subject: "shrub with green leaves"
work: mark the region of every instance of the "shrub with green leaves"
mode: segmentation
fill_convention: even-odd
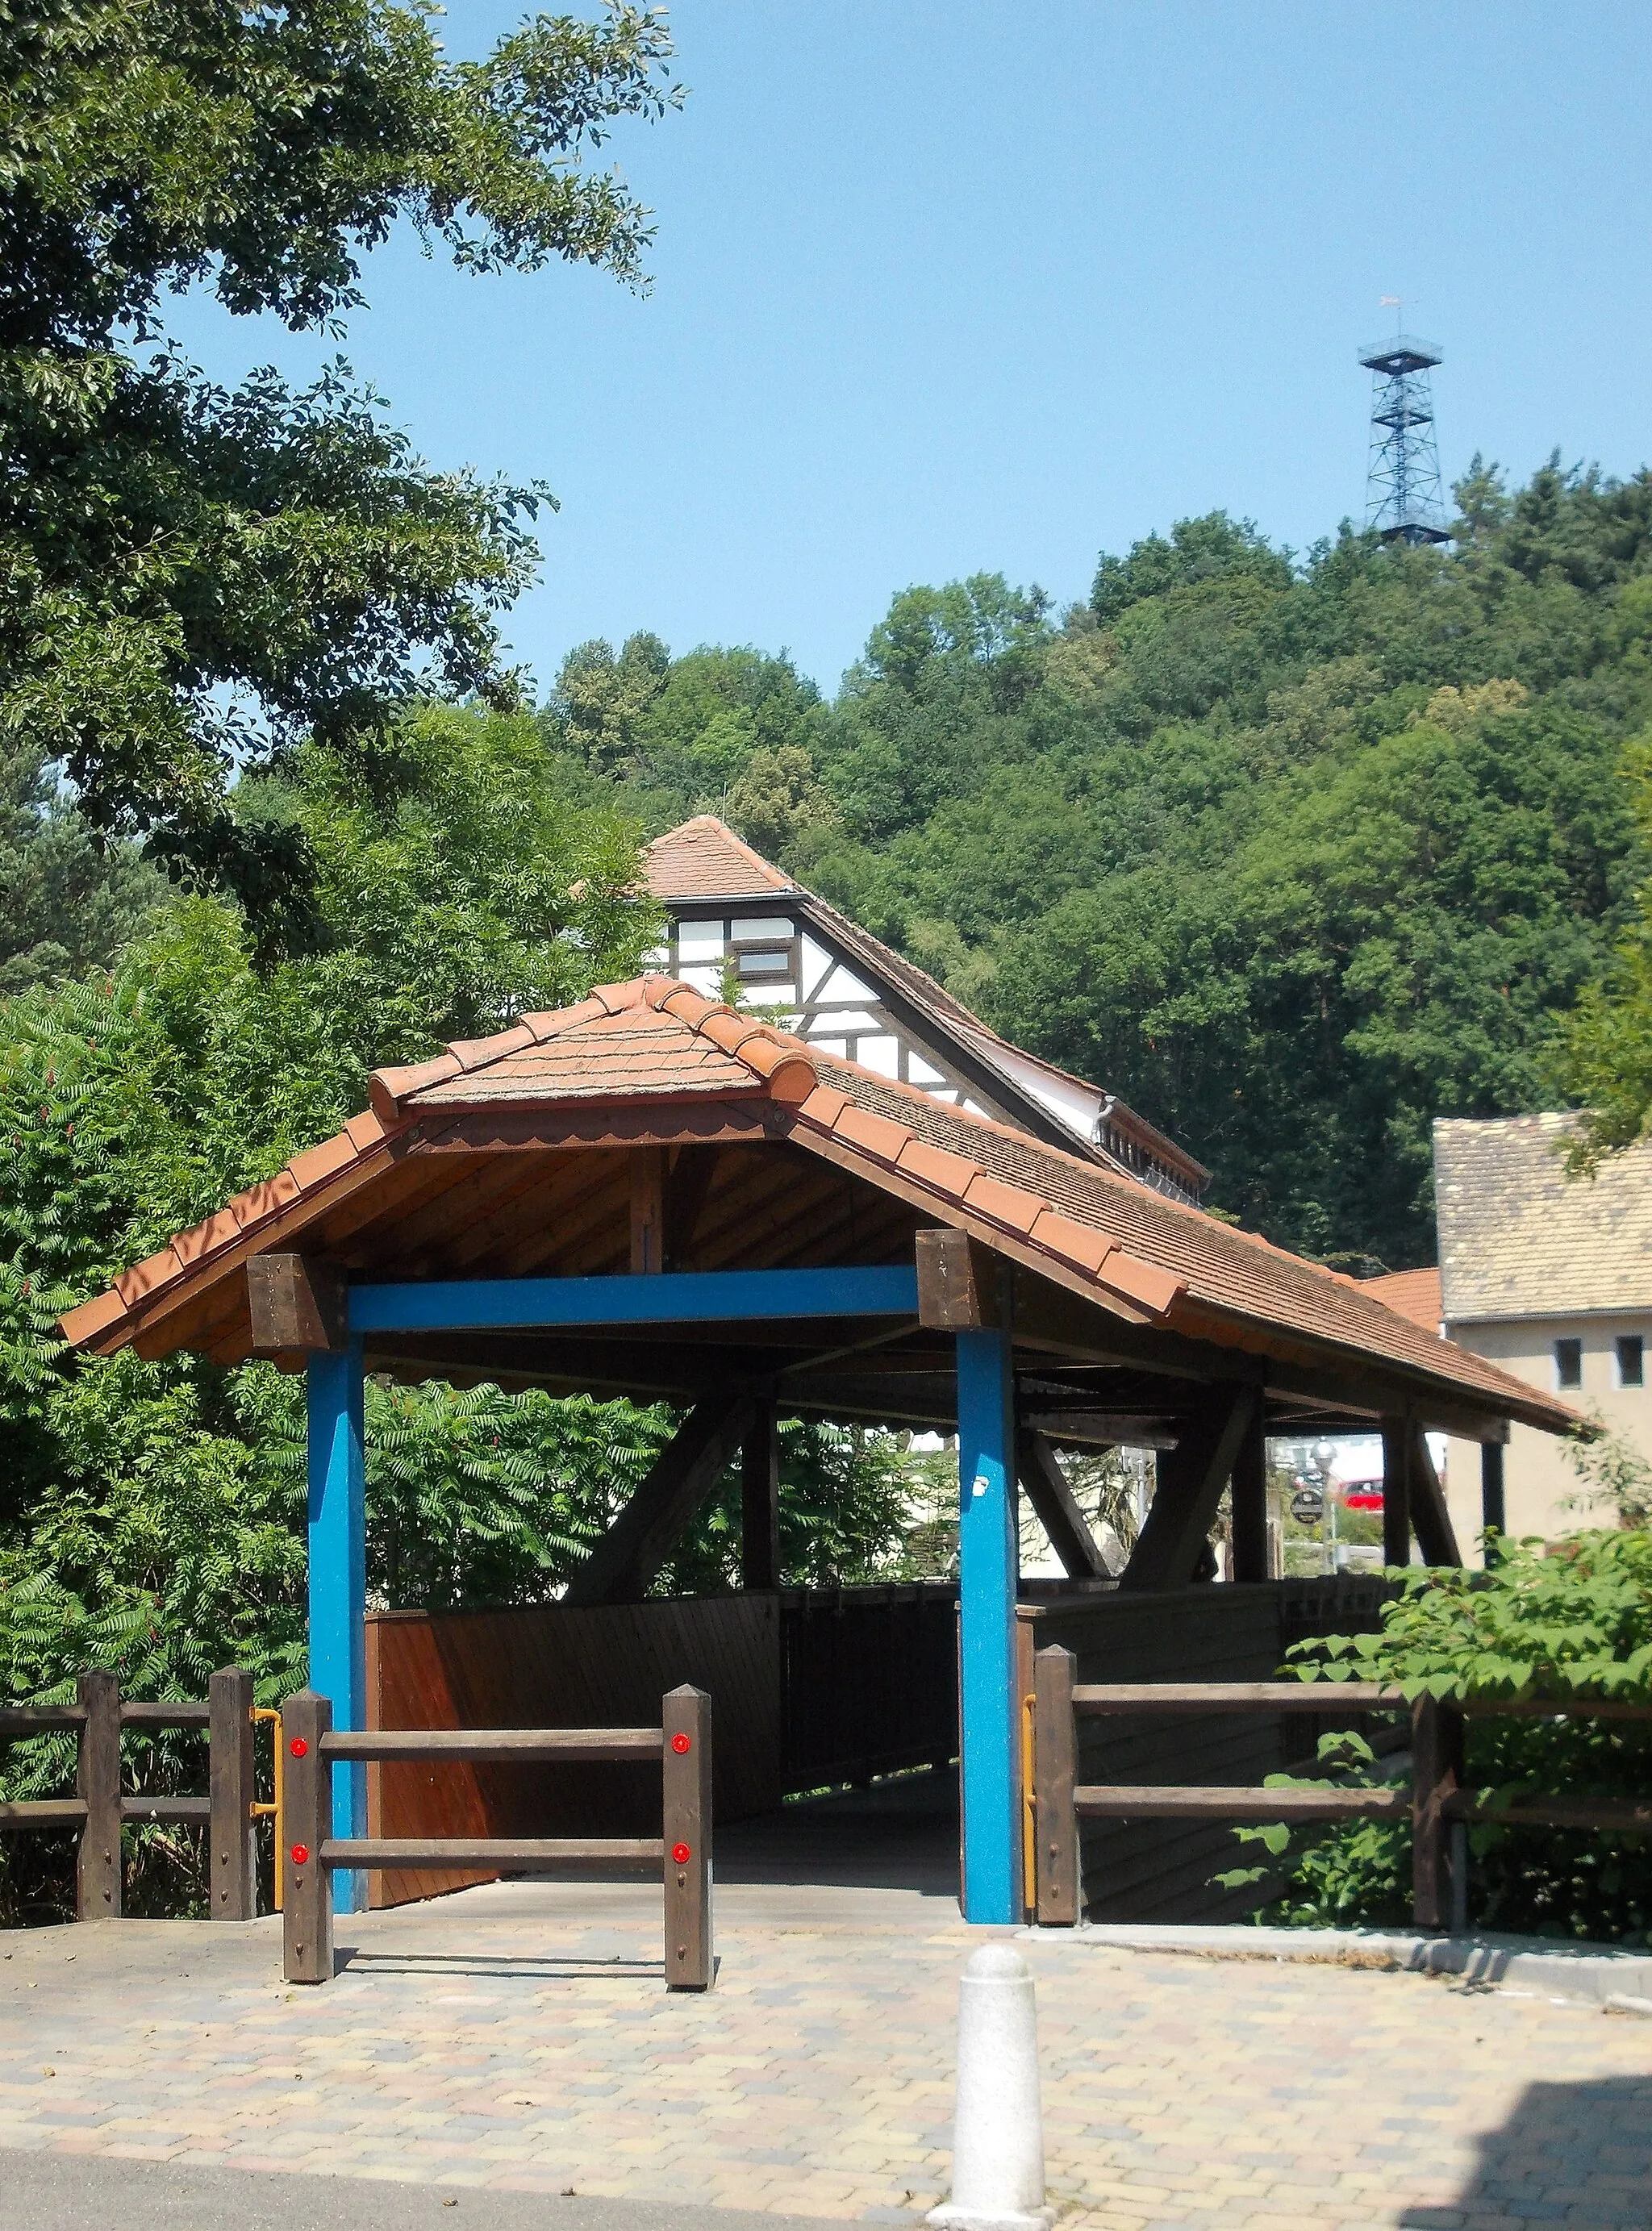
[[[1318,1638],[1292,1646],[1292,1670],[1307,1681],[1375,1681],[1448,1700],[1552,1699],[1558,1708],[1603,1698],[1652,1704],[1652,1532],[1618,1530],[1580,1534],[1550,1551],[1539,1541],[1505,1544],[1487,1572],[1412,1571],[1375,1634]],[[1638,1943],[1652,1932],[1652,1837],[1616,1831],[1547,1830],[1484,1822],[1468,1827],[1470,1921],[1474,1927]],[[1467,1717],[1467,1782],[1499,1803],[1520,1794],[1565,1797],[1575,1802],[1645,1800],[1652,1794],[1652,1723],[1578,1717]],[[1288,1886],[1258,1917],[1296,1925],[1409,1924],[1411,1841],[1409,1820],[1354,1821],[1302,1845],[1281,1825],[1236,1832],[1279,1861],[1294,1854]],[[1378,1764],[1359,1736],[1326,1736],[1319,1756],[1328,1780],[1369,1782]],[[1232,1870],[1223,1882],[1261,1881],[1278,1866]],[[1305,1786],[1300,1777],[1274,1775],[1269,1786]]]

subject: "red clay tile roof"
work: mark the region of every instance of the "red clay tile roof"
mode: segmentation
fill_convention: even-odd
[[[663,901],[742,897],[771,890],[793,891],[800,887],[755,852],[715,816],[702,814],[665,834],[646,847],[646,877],[651,892]]]
[[[431,1061],[374,1074],[372,1111],[116,1280],[115,1289],[69,1311],[61,1322],[68,1340],[107,1352],[130,1339],[156,1294],[213,1271],[231,1252],[283,1239],[388,1163],[387,1140],[436,1110],[571,1103],[691,1103],[710,1094],[790,1107],[792,1139],[845,1162],[876,1186],[885,1172],[907,1198],[1124,1316],[1246,1348],[1279,1333],[1402,1368],[1506,1413],[1564,1431],[1572,1413],[1383,1305],[1370,1290],[1083,1159],[809,1048],[666,977],[598,988],[586,1002],[556,1013],[529,1015],[493,1038],[456,1044]]]
[[[1414,1271],[1386,1274],[1363,1281],[1364,1290],[1377,1298],[1387,1307],[1432,1333],[1437,1334],[1443,1317],[1441,1271],[1436,1266]]]

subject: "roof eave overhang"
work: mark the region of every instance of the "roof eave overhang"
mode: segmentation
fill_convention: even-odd
[[[1565,1405],[1545,1397],[1480,1357],[1472,1361],[1503,1381],[1499,1390],[1486,1389],[1394,1358],[1374,1359],[1365,1351],[1342,1342],[1258,1327],[1254,1320],[1200,1297],[1188,1302],[1173,1313],[1172,1324],[1195,1335],[1265,1355],[1275,1369],[1272,1380],[1280,1392],[1310,1397],[1342,1389],[1349,1409],[1370,1409],[1373,1415],[1393,1414],[1395,1407],[1429,1428],[1480,1440],[1506,1439],[1508,1422],[1519,1422],[1557,1435],[1588,1430],[1589,1421]],[[1440,1347],[1468,1358],[1468,1353],[1441,1339]],[[1316,1391],[1301,1374],[1319,1381]],[[1350,1384],[1351,1374],[1364,1384],[1362,1388]]]
[[[690,914],[711,917],[727,915],[733,908],[799,912],[799,902],[806,896],[801,887],[762,886],[750,890],[736,890],[712,895],[698,895],[656,899],[673,915]]]
[[[202,1236],[202,1255],[151,1290],[121,1292],[118,1284],[62,1321],[72,1348],[103,1357],[133,1345],[152,1361],[176,1351],[172,1347],[153,1345],[153,1335],[225,1278],[241,1275],[250,1257],[293,1242],[410,1156],[495,1149],[721,1143],[774,1137],[785,1129],[787,1109],[760,1090],[730,1089],[615,1101],[612,1096],[583,1099],[570,1096],[532,1105],[483,1100],[421,1106],[416,1098],[402,1105],[397,1122],[374,1147],[307,1187],[282,1193],[272,1181],[250,1192],[273,1197],[268,1212],[241,1225],[234,1237],[206,1255],[206,1238],[231,1211],[222,1211],[181,1239]],[[92,1328],[79,1336],[68,1332],[68,1321],[87,1316]]]

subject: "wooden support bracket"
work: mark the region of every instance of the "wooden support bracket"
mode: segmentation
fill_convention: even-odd
[[[997,1329],[1001,1324],[1001,1267],[992,1251],[964,1231],[950,1228],[919,1230],[915,1245],[920,1325],[928,1329],[951,1331]]]
[[[261,1355],[288,1355],[300,1351],[344,1352],[347,1337],[347,1285],[345,1273],[336,1266],[292,1253],[269,1252],[251,1256],[245,1265],[253,1353]]]
[[[1410,1471],[1411,1519],[1425,1564],[1433,1567],[1462,1566],[1463,1562],[1441,1481],[1435,1471],[1422,1426],[1415,1423],[1411,1428]]]
[[[779,1497],[779,1444],[775,1402],[772,1396],[761,1396],[751,1403],[742,1448],[742,1587],[748,1591],[771,1591],[780,1588]]]

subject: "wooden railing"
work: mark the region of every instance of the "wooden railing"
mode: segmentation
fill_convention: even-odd
[[[712,1843],[710,1700],[705,1692],[685,1685],[664,1696],[660,1726],[649,1728],[334,1730],[330,1699],[306,1690],[282,1705],[280,1740],[284,1775],[284,1832],[280,1859],[283,1879],[284,1975],[289,1982],[323,1983],[334,1976],[334,1871],[444,1868],[663,1870],[665,1974],[668,1989],[707,1990],[715,1976],[710,1904]],[[660,1761],[664,1816],[660,1838],[336,1838],[333,1833],[332,1769],[337,1763],[411,1761],[519,1763]]]
[[[124,1823],[191,1822],[208,1827],[210,1917],[218,1920],[246,1920],[256,1917],[256,1871],[251,1825],[256,1815],[275,1808],[255,1804],[253,1676],[237,1668],[213,1673],[205,1703],[123,1701],[113,1673],[89,1672],[80,1676],[75,1705],[0,1707],[0,1742],[72,1730],[76,1736],[75,1796],[0,1802],[0,1832],[79,1826],[75,1917],[81,1921],[120,1917],[122,1907],[121,1829]],[[204,1796],[122,1793],[120,1735],[128,1729],[205,1729],[209,1738],[209,1794]]]
[[[1246,1824],[1295,1824],[1410,1815],[1413,1833],[1413,1918],[1418,1930],[1439,1931],[1452,1923],[1464,1914],[1461,1851],[1453,1857],[1453,1827],[1475,1820],[1506,1826],[1652,1832],[1652,1801],[1571,1801],[1539,1794],[1497,1801],[1464,1787],[1463,1730],[1466,1717],[1582,1717],[1652,1723],[1652,1704],[1603,1700],[1409,1699],[1396,1688],[1362,1683],[1078,1684],[1073,1653],[1056,1646],[1037,1653],[1034,1664],[1034,1828],[1036,1916],[1040,1924],[1072,1925],[1080,1919],[1084,1905],[1079,1824],[1080,1817],[1199,1819]],[[1412,1768],[1409,1787],[1293,1788],[1228,1786],[1081,1784],[1078,1780],[1077,1718],[1081,1716],[1140,1717],[1208,1715],[1215,1713],[1310,1714],[1319,1717],[1400,1712],[1410,1716]]]

